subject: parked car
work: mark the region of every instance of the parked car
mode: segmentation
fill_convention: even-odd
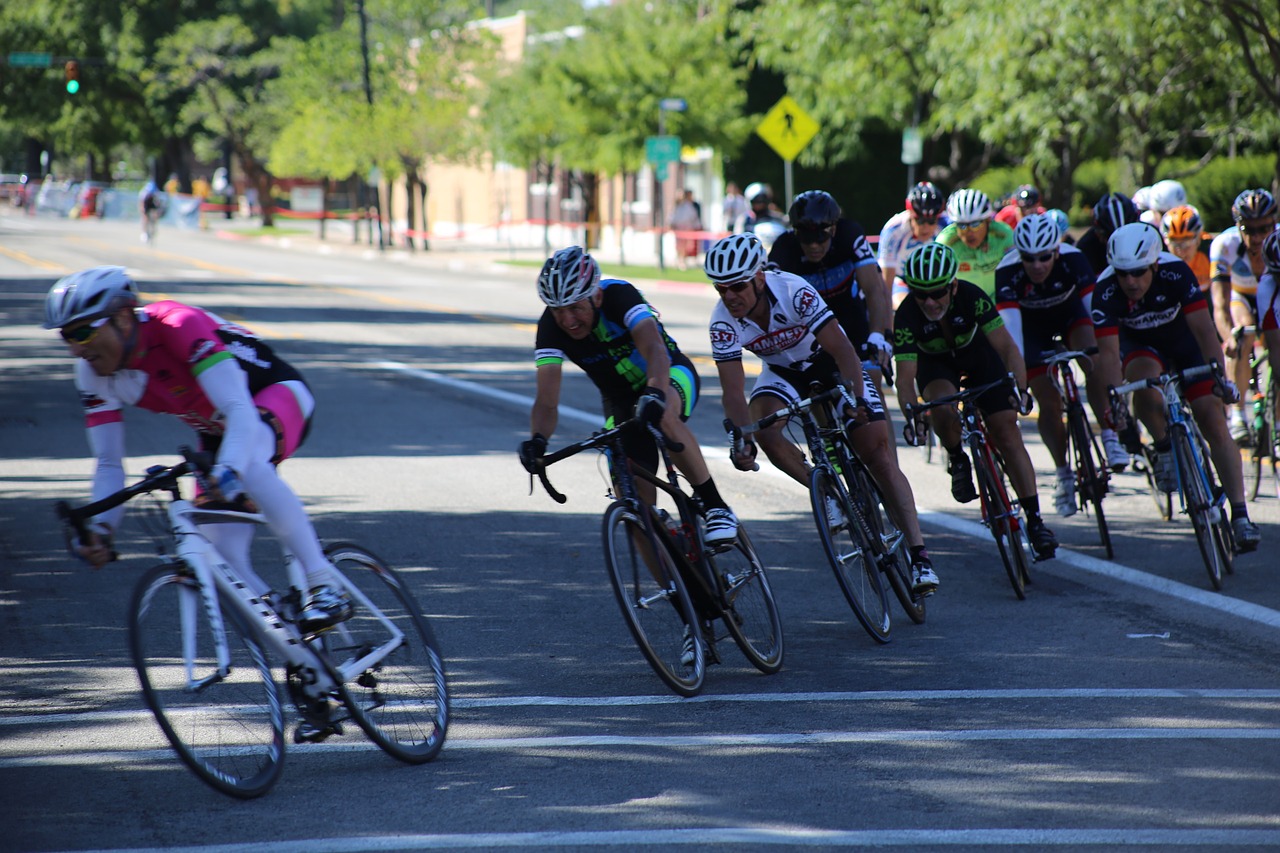
[[[0,201],[7,201],[15,207],[21,207],[25,204],[28,178],[25,174],[0,174]]]

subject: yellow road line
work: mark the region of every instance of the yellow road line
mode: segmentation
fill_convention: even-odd
[[[60,264],[54,262],[41,260],[25,253],[0,246],[0,253],[15,260],[38,268],[45,269],[62,273],[70,272],[70,269]]]

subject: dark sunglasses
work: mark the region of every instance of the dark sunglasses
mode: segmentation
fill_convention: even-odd
[[[747,289],[754,281],[754,277],[729,284],[714,283],[715,289],[722,294],[727,292],[740,293]]]
[[[797,230],[797,238],[801,244],[815,244],[825,242],[833,237],[834,227],[814,230]]]
[[[944,288],[939,290],[927,292],[923,292],[912,290],[911,294],[916,301],[922,303],[933,301],[940,301],[949,294],[949,288]]]
[[[1054,257],[1054,253],[1050,252],[1037,255],[1021,254],[1021,261],[1028,263],[1045,263],[1051,261]]]
[[[1246,226],[1242,224],[1239,227],[1240,231],[1251,236],[1264,236],[1272,232],[1275,228],[1274,223],[1270,225]]]
[[[1136,269],[1115,269],[1116,277],[1121,277],[1136,278],[1140,277],[1148,271],[1149,267],[1144,267]]]
[[[84,345],[90,342],[111,318],[103,317],[90,323],[69,329],[63,328],[59,333],[65,342],[77,345]]]
[[[928,216],[917,214],[913,214],[913,217],[916,222],[920,224],[930,225],[937,224],[938,220],[938,215]]]

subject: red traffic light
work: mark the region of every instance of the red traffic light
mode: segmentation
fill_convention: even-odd
[[[68,60],[65,65],[65,72],[66,88],[67,92],[73,94],[79,91],[79,66],[77,61],[73,60]]]

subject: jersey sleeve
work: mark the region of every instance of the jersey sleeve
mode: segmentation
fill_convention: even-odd
[[[976,325],[986,334],[1005,325],[994,301],[984,293],[980,291],[974,298],[974,313]]]
[[[902,303],[894,313],[893,356],[895,361],[918,361],[919,355],[918,342],[914,333],[911,312],[915,307],[910,304],[911,300],[907,300]]]
[[[713,358],[716,362],[742,360],[742,344],[737,324],[722,304],[717,304],[712,312],[709,331]]]
[[[1209,253],[1209,258],[1211,269],[1211,275],[1213,279],[1229,279],[1232,260],[1230,256],[1234,247],[1233,232],[1238,233],[1235,229],[1228,229],[1215,236],[1210,244]]]
[[[535,366],[539,367],[549,364],[562,364],[567,357],[560,340],[559,330],[549,309],[545,309],[538,323],[535,341]]]
[[[631,331],[641,322],[646,319],[658,320],[658,314],[635,286],[627,282],[619,280],[607,280],[601,284],[603,296],[601,311],[609,319]]]

